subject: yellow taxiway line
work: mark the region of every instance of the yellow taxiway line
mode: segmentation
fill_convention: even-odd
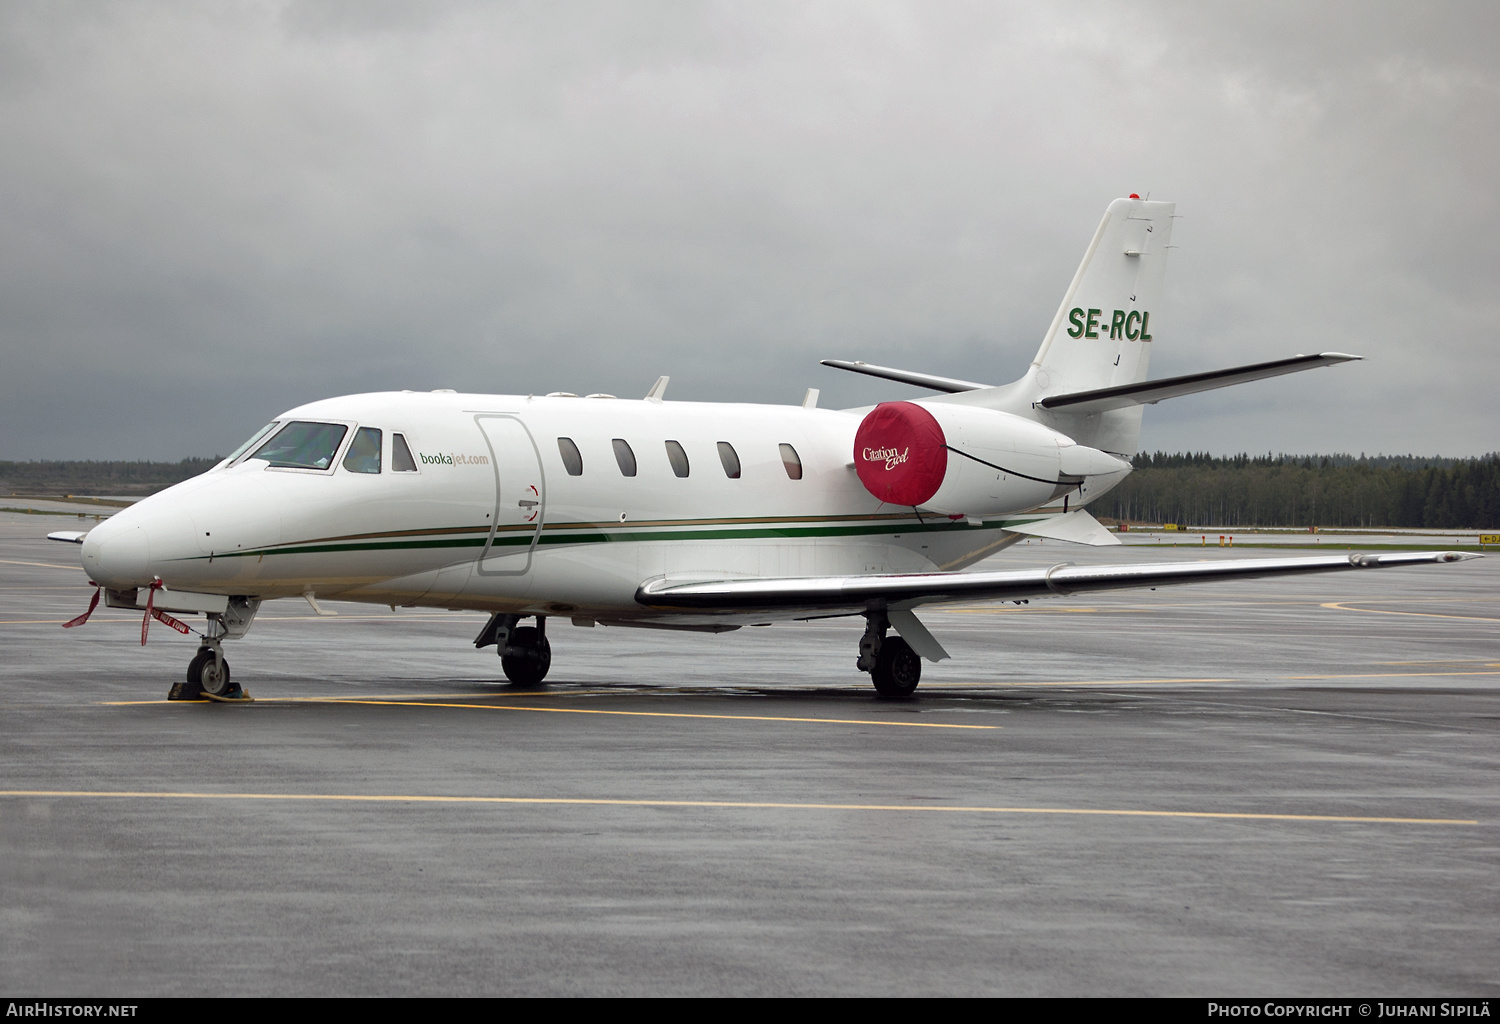
[[[1038,687],[1110,686],[1119,687],[1148,684],[1183,684],[1244,682],[1240,679],[1213,677],[1198,678],[1180,678],[1092,680],[1035,681],[1031,682],[998,680],[993,682],[937,683],[924,684],[923,692],[945,688],[975,688],[987,690]]]
[[[629,711],[443,702],[344,698],[326,698],[326,703],[401,706],[456,708],[571,714],[666,718],[785,722],[823,724],[840,724],[974,730],[996,730],[1000,726],[870,720],[856,720],[810,717],[707,714],[697,713]]]
[[[1442,618],[1485,622],[1500,623],[1500,618],[1490,617],[1404,611],[1349,607],[1353,602],[1324,602],[1319,605],[1323,608],[1370,614],[1379,614]]]
[[[944,728],[1002,728],[997,726],[976,726],[870,720],[852,720],[808,717],[729,715],[534,707],[471,703],[486,697],[470,693],[448,694],[418,694],[373,697],[297,696],[262,698],[254,703],[315,703],[420,706],[658,717],[706,718]],[[1178,685],[1256,682],[1246,678],[1220,677],[1170,677],[1143,679],[1029,681],[1007,680],[927,683],[922,691],[934,696],[937,692],[986,692],[1032,688],[1109,687],[1125,689],[1146,685]],[[1291,681],[1467,677],[1500,675],[1500,663],[1479,662],[1485,669],[1284,675],[1267,677],[1272,680]],[[585,697],[648,697],[681,696],[675,689],[608,689],[551,690],[522,694],[495,694],[508,700]],[[169,701],[162,699],[99,702],[100,706],[145,706],[178,703],[208,704],[211,700]],[[734,697],[733,693],[714,694],[712,686],[690,685],[693,695],[712,697]],[[856,694],[865,693],[865,687],[853,683],[841,689]]]
[[[991,814],[1149,817],[1153,818],[1434,825],[1480,825],[1476,819],[1421,818],[1369,816],[1087,808],[1017,807],[967,805],[949,806],[799,802],[473,796],[457,796],[406,794],[321,794],[49,790],[0,790],[0,797],[102,799],[260,800],[316,802],[469,804],[512,805],[559,805],[758,810],[793,810]]]
[[[1277,677],[1284,680],[1356,679],[1373,678],[1443,677],[1500,675],[1500,669],[1489,671],[1455,671],[1358,673],[1311,675],[1293,675]]]
[[[253,702],[259,704],[300,702],[309,703],[448,708],[638,717],[757,721],[822,724],[840,724],[970,730],[999,730],[1002,726],[874,720],[859,720],[813,717],[738,715],[695,713],[630,711],[468,703],[423,699],[411,700],[335,697],[282,698],[260,699]],[[106,706],[133,706],[184,703],[207,704],[208,700],[182,701],[149,700],[99,702]],[[596,691],[582,696],[616,696],[621,695],[610,691]]]
[[[391,615],[362,615],[342,614],[331,616],[318,616],[309,614],[290,616],[258,616],[256,622],[329,622],[333,617],[345,622],[390,621]],[[90,619],[90,624],[132,624],[139,620],[130,609],[125,609],[126,615],[98,615]],[[459,615],[442,613],[433,614],[414,613],[400,616],[406,620],[437,621],[456,621],[468,617]],[[0,620],[0,624],[61,624],[67,620]],[[60,589],[56,588],[31,588],[36,589]],[[135,609],[137,613],[145,609]]]
[[[413,701],[362,700],[333,698],[329,702],[401,706],[417,706],[489,709],[568,714],[612,715],[617,716],[783,722],[864,725],[945,729],[994,730],[1001,726],[909,722],[880,720],[855,720],[809,717],[738,715],[722,715],[698,713],[655,712],[565,708]]]
[[[581,689],[577,690],[550,690],[522,693],[486,694],[469,692],[461,693],[414,693],[349,696],[328,695],[316,696],[279,696],[256,701],[256,703],[327,703],[373,701],[385,702],[390,701],[436,702],[458,700],[480,700],[490,696],[508,699],[535,698],[556,698],[576,696],[605,696],[616,695],[623,692],[611,689]],[[100,706],[139,706],[184,702],[158,699],[122,701],[99,701]],[[214,703],[204,699],[190,702],[201,703]],[[622,691],[632,695],[642,691]]]

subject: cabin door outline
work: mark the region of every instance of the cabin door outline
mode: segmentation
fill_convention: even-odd
[[[495,497],[491,528],[474,570],[479,576],[522,576],[530,571],[545,519],[546,489],[540,454],[534,438],[522,420],[516,415],[499,413],[487,414],[475,414],[475,420],[488,445],[495,484]],[[524,536],[527,541],[524,547],[514,541]]]

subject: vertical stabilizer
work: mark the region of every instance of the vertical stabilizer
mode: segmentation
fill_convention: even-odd
[[[1111,203],[1034,359],[1040,396],[1090,390],[1146,380],[1153,332],[1152,319],[1160,304],[1163,276],[1175,204],[1121,198]]]
[[[1142,406],[1087,413],[1045,409],[1036,404],[1044,398],[1142,382],[1146,379],[1152,342],[1155,336],[1175,204],[1128,198],[1111,202],[1024,378],[1002,387],[963,391],[924,401],[978,406],[1015,413],[1038,421],[1073,438],[1078,444],[1129,457],[1137,452]]]

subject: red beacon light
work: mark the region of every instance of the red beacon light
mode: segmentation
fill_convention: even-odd
[[[1135,200],[1141,199],[1140,198],[1139,194],[1131,193],[1128,198]]]

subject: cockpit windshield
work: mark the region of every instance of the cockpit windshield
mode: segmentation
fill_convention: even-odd
[[[340,424],[294,421],[287,424],[253,454],[250,458],[266,460],[273,467],[327,470],[349,428]]]
[[[245,442],[241,445],[225,460],[225,464],[232,464],[259,442],[272,430],[278,425],[274,420],[258,430]]]

